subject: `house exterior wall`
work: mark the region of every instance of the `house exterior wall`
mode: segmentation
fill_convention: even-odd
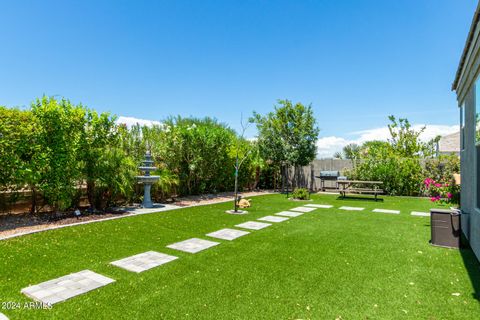
[[[478,259],[480,259],[480,210],[477,206],[477,198],[478,190],[477,174],[479,169],[480,161],[477,156],[475,136],[476,126],[476,100],[480,100],[480,96],[476,98],[475,91],[475,83],[479,76],[480,58],[480,48],[479,25],[475,18],[472,27],[473,36],[470,43],[467,43],[467,49],[464,64],[461,71],[459,80],[454,89],[456,92],[459,107],[464,106],[465,120],[462,139],[464,139],[464,149],[460,151],[461,159],[461,195],[462,223],[462,229]]]
[[[462,228],[466,237],[472,242],[471,236],[472,234],[470,228],[472,224],[470,220],[472,219],[476,211],[475,195],[476,187],[476,178],[475,139],[475,97],[474,90],[470,90],[468,94],[466,95],[464,103],[465,121],[465,128],[463,137],[465,144],[465,149],[461,151],[461,208],[464,214],[462,217]],[[480,248],[480,243],[472,243],[472,247],[474,246]]]

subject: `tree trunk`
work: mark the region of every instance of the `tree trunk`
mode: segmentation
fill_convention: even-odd
[[[253,188],[253,190],[257,190],[259,182],[260,182],[260,172],[261,174],[260,169],[261,171],[260,166],[257,166],[256,169],[255,178],[255,182]]]
[[[95,204],[95,181],[93,180],[87,180],[87,196],[90,206],[91,209],[95,209],[96,205]]]
[[[37,194],[36,189],[33,185],[31,188],[32,196],[31,201],[31,205],[30,212],[32,215],[36,213],[36,206],[37,202],[36,200]]]

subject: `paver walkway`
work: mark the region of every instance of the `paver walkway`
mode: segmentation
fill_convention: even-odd
[[[22,289],[22,293],[35,300],[48,304],[53,304],[64,301],[73,297],[101,287],[116,281],[115,280],[96,273],[89,270],[85,270],[48,281]],[[172,261],[178,259],[178,257],[153,251],[149,251],[111,262],[112,265],[134,272],[139,273]],[[277,213],[275,217],[270,215],[257,219],[259,220],[277,223],[285,221],[289,219],[288,217],[296,217],[319,208],[330,208],[334,206],[328,205],[308,204],[305,206],[289,209],[293,211],[284,211]],[[197,238],[192,238],[183,241],[167,245],[167,247],[173,249],[190,253],[196,253],[221,243]],[[207,236],[230,241],[250,233],[248,231],[226,228],[207,234]],[[236,225],[236,227],[253,230],[259,230],[270,226],[273,224],[264,222],[252,221],[249,221]],[[0,320],[7,320],[9,319],[0,312]],[[146,211],[138,214],[150,213]]]
[[[290,219],[286,217],[274,216],[266,216],[258,219],[256,220],[263,221],[272,222],[277,223],[282,222]]]
[[[46,304],[53,304],[64,301],[68,299],[114,282],[114,280],[89,270],[84,270],[79,272],[68,275],[25,288],[21,290],[22,293],[33,299]]]
[[[305,214],[300,212],[283,211],[281,212],[277,213],[274,215],[289,217],[295,217]]]
[[[250,233],[246,231],[233,229],[226,228],[207,234],[207,236],[211,237],[230,241]]]
[[[266,223],[253,221],[249,221],[247,222],[235,225],[237,227],[253,230],[258,230],[271,226],[271,224],[270,223]]]
[[[174,260],[179,258],[178,257],[165,254],[153,251],[149,251],[144,253],[143,253],[132,256],[119,260],[109,263],[111,264],[129,271],[139,273],[150,269],[164,264]]]
[[[412,211],[411,214],[413,216],[422,216],[429,217],[430,215],[430,213],[428,212],[424,212]]]
[[[360,211],[364,210],[364,208],[358,207],[353,207],[345,206],[341,206],[343,207],[338,208],[342,210],[353,211]]]
[[[290,209],[289,210],[289,211],[293,211],[302,212],[304,213],[313,211],[317,209],[317,208],[308,207],[304,207],[302,206],[303,207],[298,207]]]
[[[334,205],[329,205],[313,204],[306,204],[305,207],[321,208],[332,208],[333,206]]]
[[[217,242],[196,238],[192,238],[186,240],[168,245],[166,246],[169,248],[173,249],[190,253],[196,253],[209,248],[217,245],[221,243]]]
[[[399,210],[395,210],[379,209],[374,209],[373,212],[385,213],[394,214],[400,214],[400,211]]]

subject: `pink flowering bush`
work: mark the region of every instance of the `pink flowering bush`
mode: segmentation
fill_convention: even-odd
[[[459,187],[452,183],[442,183],[438,182],[431,178],[426,178],[424,181],[424,193],[430,197],[431,202],[448,203],[459,203]]]

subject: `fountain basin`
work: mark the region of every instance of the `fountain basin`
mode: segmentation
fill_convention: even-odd
[[[160,176],[157,176],[153,175],[151,176],[136,176],[136,179],[138,179],[138,183],[145,184],[153,184],[157,182],[160,178]]]
[[[142,166],[138,168],[142,171],[148,172],[153,171],[157,169],[157,167]]]

